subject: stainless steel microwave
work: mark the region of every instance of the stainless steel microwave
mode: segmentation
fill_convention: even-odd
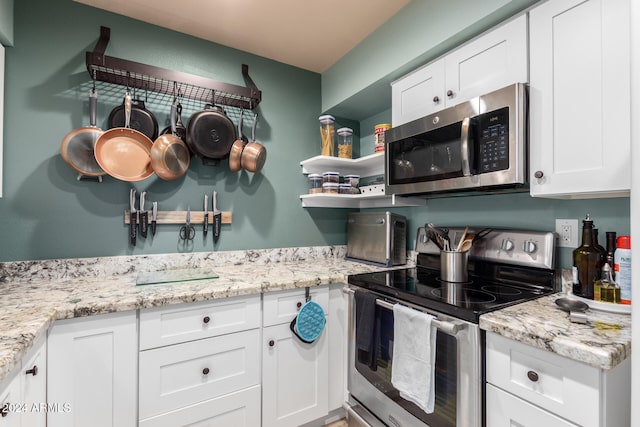
[[[436,195],[464,191],[526,190],[528,173],[528,108],[527,87],[521,83],[517,83],[388,130],[385,134],[385,194]]]

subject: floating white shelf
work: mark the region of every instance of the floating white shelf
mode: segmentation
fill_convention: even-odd
[[[408,197],[402,197],[394,195],[389,196],[380,194],[360,194],[356,195],[338,194],[337,195],[320,193],[321,194],[308,194],[299,196],[303,207],[348,208],[371,208],[392,207],[415,206],[421,206],[426,204],[426,199],[422,198]]]
[[[384,175],[384,153],[377,153],[355,159],[349,159],[330,156],[317,156],[301,161],[302,170],[302,174],[317,173],[321,174],[328,171],[338,172],[342,175],[349,174],[357,174],[362,177],[380,175]]]

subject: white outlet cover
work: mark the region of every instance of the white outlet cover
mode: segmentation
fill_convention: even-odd
[[[577,248],[578,246],[579,220],[575,219],[556,219],[556,232],[558,236],[558,247],[564,247]]]

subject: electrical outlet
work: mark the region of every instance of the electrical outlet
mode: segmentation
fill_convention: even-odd
[[[558,247],[569,247],[574,248],[578,247],[578,230],[579,224],[577,219],[556,219],[556,232],[559,238],[558,241]]]

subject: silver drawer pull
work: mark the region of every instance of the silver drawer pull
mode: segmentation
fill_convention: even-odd
[[[539,378],[538,374],[534,371],[529,371],[527,372],[527,376],[531,382],[536,382],[540,379]]]

